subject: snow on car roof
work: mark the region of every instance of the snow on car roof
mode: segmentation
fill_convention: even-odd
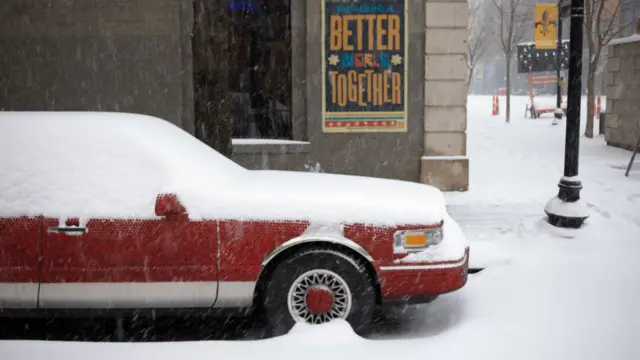
[[[154,203],[158,193],[176,193],[193,219],[210,218],[252,220],[302,220],[327,223],[374,223],[390,225],[434,223],[441,221],[445,210],[443,194],[437,189],[427,185],[393,180],[301,172],[269,171],[249,171],[205,145],[183,130],[166,121],[145,115],[98,112],[0,112],[0,216],[45,216],[63,219],[67,217],[94,218],[155,218]]]
[[[213,186],[225,179],[247,171],[211,149],[171,123],[149,116],[135,114],[98,112],[0,112],[0,215],[69,217],[153,218],[155,197],[174,182],[180,182],[180,178],[202,178]]]

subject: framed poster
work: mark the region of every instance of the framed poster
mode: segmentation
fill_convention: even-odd
[[[408,41],[406,0],[322,0],[322,95],[322,120],[323,132],[330,133],[371,132],[407,132],[407,45]]]

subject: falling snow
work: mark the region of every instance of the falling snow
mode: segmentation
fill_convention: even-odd
[[[286,336],[260,340],[248,333],[243,341],[219,341],[144,343],[95,343],[20,341],[0,341],[2,360],[36,359],[93,360],[131,359],[136,360],[157,360],[229,358],[236,359],[299,359],[354,358],[386,360],[400,356],[404,359],[557,359],[601,360],[608,359],[640,359],[640,310],[640,274],[637,270],[640,254],[640,167],[636,166],[628,178],[622,175],[631,153],[606,146],[602,138],[581,139],[580,178],[584,187],[582,197],[591,214],[584,228],[577,231],[560,231],[544,222],[543,205],[558,192],[556,185],[562,175],[564,120],[557,126],[551,126],[552,114],[534,120],[515,116],[508,125],[499,117],[491,116],[491,96],[470,96],[469,101],[469,153],[472,157],[470,192],[445,194],[450,215],[459,222],[470,243],[472,266],[487,268],[471,277],[466,287],[457,292],[442,296],[430,304],[384,312],[384,323],[365,339],[356,335],[345,321],[335,321],[320,326],[298,325]],[[514,97],[514,110],[523,110],[528,98]]]

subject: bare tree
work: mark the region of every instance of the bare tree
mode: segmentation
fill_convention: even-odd
[[[468,0],[469,10],[468,35],[468,56],[467,60],[468,70],[468,82],[467,87],[469,87],[473,78],[475,68],[478,62],[485,54],[489,46],[490,29],[486,21],[483,16],[482,7],[481,9],[482,1],[480,0]]]
[[[587,116],[585,136],[592,139],[594,132],[594,123],[595,77],[598,71],[603,49],[613,39],[626,29],[630,24],[618,24],[620,2],[608,0],[585,0],[584,19],[588,53],[587,74]]]
[[[496,14],[493,20],[496,26],[501,49],[504,55],[506,64],[506,103],[505,122],[510,123],[510,103],[511,81],[511,65],[514,54],[517,48],[517,44],[523,40],[525,33],[525,25],[528,12],[526,6],[529,5],[527,0],[492,0]]]

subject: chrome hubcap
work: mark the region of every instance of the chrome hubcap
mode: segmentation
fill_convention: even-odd
[[[314,269],[306,272],[298,277],[293,283],[289,291],[288,298],[288,305],[289,311],[294,320],[298,322],[305,322],[311,324],[321,324],[337,318],[345,319],[349,314],[351,307],[351,292],[345,280],[337,274],[331,271],[322,269]]]

